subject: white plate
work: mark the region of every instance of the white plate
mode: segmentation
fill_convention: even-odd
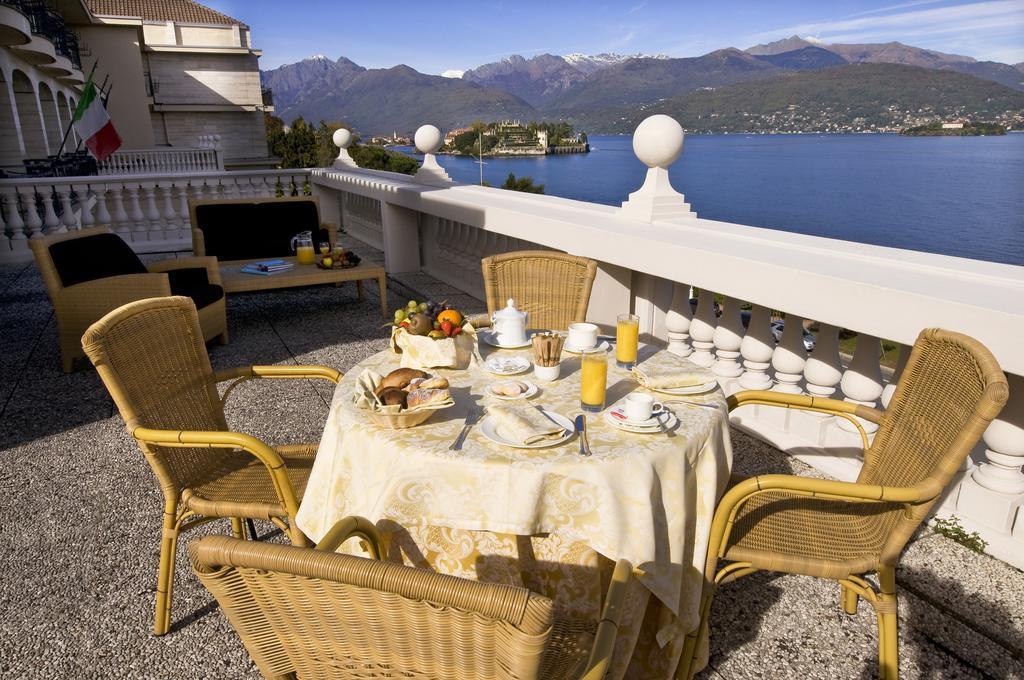
[[[657,408],[653,412],[651,417],[644,421],[638,422],[628,421],[623,418],[616,418],[615,413],[626,417],[625,407],[623,404],[610,409],[606,414],[617,422],[626,423],[633,427],[652,428],[656,428],[660,425],[658,420],[665,411],[664,405],[656,403]]]
[[[652,417],[653,426],[646,426],[636,425],[625,421],[621,421],[613,417],[610,412],[606,412],[604,416],[605,422],[617,429],[633,433],[658,433],[672,429],[678,422],[678,418],[670,411],[665,411],[656,418]]]
[[[495,393],[490,389],[504,380],[493,383],[489,386],[487,391],[489,396],[499,399],[511,401],[531,398],[538,393],[539,389],[534,383],[524,380],[519,381],[527,386],[527,391],[518,395],[513,397]]]
[[[573,347],[567,343],[563,345],[563,351],[567,352],[571,354],[581,354],[583,350],[577,349]],[[608,351],[610,348],[610,344],[606,341],[602,341],[597,345],[593,348],[599,350]]]
[[[484,363],[484,368],[491,373],[498,375],[514,375],[526,372],[531,369],[531,362],[523,357],[517,356],[506,357],[490,356]]]
[[[552,411],[542,410],[544,414],[557,424],[565,429],[564,435],[557,439],[547,440],[528,445],[521,444],[504,436],[501,430],[495,426],[494,420],[490,417],[485,418],[479,425],[480,432],[488,439],[500,445],[523,449],[534,449],[545,448],[561,444],[573,436],[574,432],[574,423],[566,417]]]
[[[503,349],[519,349],[529,347],[532,343],[531,338],[534,332],[527,332],[527,338],[525,342],[513,345],[507,344],[501,344],[496,340],[496,336],[491,330],[482,330],[477,334],[481,341],[490,346]]]
[[[711,391],[717,388],[718,384],[717,380],[713,380],[701,385],[677,388],[645,388],[652,391],[665,394],[677,396],[700,394]]]

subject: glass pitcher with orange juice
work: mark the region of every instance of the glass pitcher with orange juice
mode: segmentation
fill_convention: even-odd
[[[291,249],[295,252],[297,260],[299,264],[313,264],[316,259],[311,231],[303,231],[291,239]]]
[[[608,362],[606,349],[602,348],[585,349],[581,354],[581,409],[588,412],[598,412],[604,409],[606,396],[607,374]]]
[[[618,367],[629,370],[636,365],[638,353],[638,339],[639,317],[632,314],[622,314],[617,317],[616,350],[616,362]]]

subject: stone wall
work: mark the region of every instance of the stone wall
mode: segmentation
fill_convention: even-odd
[[[153,114],[153,130],[157,145],[169,145],[173,147],[195,147],[199,136],[220,134],[223,154],[226,159],[266,157],[268,153],[262,112],[239,112],[159,112]]]
[[[262,105],[261,87],[257,57],[253,55],[238,55],[191,53],[151,53],[149,57],[149,67],[155,90],[154,99],[157,105]]]

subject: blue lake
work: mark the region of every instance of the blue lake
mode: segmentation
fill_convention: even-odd
[[[1024,133],[995,137],[904,137],[897,135],[727,135],[687,136],[684,154],[670,169],[671,180],[700,217],[806,234],[1019,265],[1024,265]],[[500,185],[509,173],[532,177],[548,194],[617,206],[642,184],[646,168],[633,156],[630,136],[592,136],[590,154],[513,158],[485,158],[484,178],[493,185]],[[438,156],[439,162],[457,182],[479,182],[479,167],[473,158]]]

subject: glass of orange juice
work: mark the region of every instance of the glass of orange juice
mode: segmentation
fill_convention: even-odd
[[[636,364],[638,352],[638,341],[639,317],[632,314],[622,314],[617,317],[616,352],[616,363],[619,368],[632,369]]]
[[[607,373],[608,363],[606,349],[594,348],[583,351],[581,355],[581,408],[588,412],[598,412],[604,409],[606,395]]]

